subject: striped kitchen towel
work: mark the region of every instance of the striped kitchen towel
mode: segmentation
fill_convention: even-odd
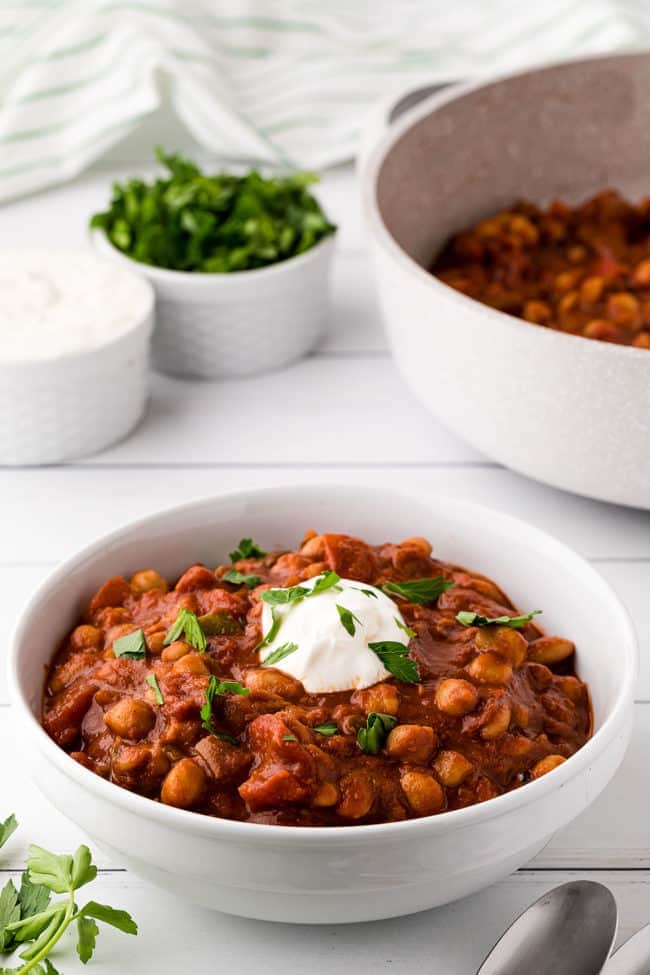
[[[165,99],[198,143],[212,156],[320,169],[353,157],[371,106],[388,92],[427,81],[444,81],[518,67],[528,63],[617,48],[642,47],[650,36],[650,7],[635,0],[547,0],[541,5],[513,0],[355,0],[15,0],[1,0],[0,11],[0,201],[76,175],[142,123]]]

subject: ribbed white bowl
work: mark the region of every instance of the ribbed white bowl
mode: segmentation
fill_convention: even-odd
[[[56,357],[29,361],[0,361],[0,465],[9,466],[54,464],[97,452],[128,434],[141,418],[146,403],[149,350],[154,314],[154,294],[147,282],[141,279],[134,283],[141,295],[129,329],[110,341],[85,350]]]
[[[334,246],[334,236],[327,237],[303,254],[264,268],[225,274],[171,271],[136,262],[123,254],[109,242],[103,231],[95,231],[91,237],[98,250],[141,274],[154,286],[157,300],[156,325],[153,340],[153,363],[155,368],[168,374],[208,379],[244,376],[284,366],[312,350],[322,338],[327,318],[329,272]]]

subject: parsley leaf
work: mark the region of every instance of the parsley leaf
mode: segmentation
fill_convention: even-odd
[[[332,588],[338,591],[342,591],[342,587],[339,585],[340,581],[340,577],[335,571],[330,571],[317,578],[316,582],[308,594],[311,596],[316,596]]]
[[[2,848],[18,826],[17,820],[14,814],[10,814],[4,822],[0,823],[0,848]]]
[[[207,645],[205,636],[198,619],[195,613],[183,607],[179,612],[176,620],[166,635],[163,645],[167,646],[179,639],[180,635],[184,635],[186,641],[201,653],[205,651]]]
[[[28,871],[25,870],[22,875],[19,895],[19,899],[21,911],[21,918],[26,919],[43,912],[48,906],[50,901],[51,895],[50,891],[43,885],[33,883],[30,878]]]
[[[284,735],[282,740],[284,741],[291,742],[296,742],[297,738],[293,735],[289,734],[285,734],[287,735]]]
[[[227,740],[234,744],[240,744],[235,737],[224,732],[216,732],[212,726],[213,708],[215,697],[222,696],[231,693],[240,696],[246,696],[250,695],[250,690],[236,681],[228,680],[223,681],[211,675],[207,689],[204,693],[204,702],[200,709],[200,715],[203,728],[215,737]]]
[[[271,611],[272,619],[271,625],[268,631],[257,645],[255,649],[259,650],[260,649],[274,640],[280,628],[282,621],[282,617],[273,606]]]
[[[240,540],[238,547],[229,553],[229,557],[232,563],[252,558],[263,558],[267,553],[248,537]]]
[[[355,623],[359,625],[363,625],[356,615],[350,610],[339,604],[335,604],[341,622],[344,628],[350,636],[354,636],[356,632],[356,628]]]
[[[300,585],[287,588],[275,588],[264,591],[261,595],[262,601],[272,606],[281,605],[285,605],[302,599],[311,594],[311,590],[303,586]]]
[[[338,726],[336,722],[328,722],[322,725],[313,727],[312,730],[317,733],[325,737],[330,737],[338,732]]]
[[[382,641],[368,644],[369,648],[377,655],[386,669],[398,679],[410,683],[416,683],[421,679],[416,662],[408,657],[409,649],[406,645],[393,641]]]
[[[201,629],[205,636],[218,636],[244,632],[244,626],[242,622],[226,611],[219,611],[200,616],[198,619]]]
[[[102,922],[110,925],[125,933],[135,935],[138,931],[137,924],[126,911],[113,908],[93,901],[89,901],[80,912],[85,918],[93,918]]]
[[[20,919],[20,914],[19,897],[12,880],[10,878],[0,892],[0,951],[6,951],[12,940],[12,933],[7,930],[8,925],[12,924]]]
[[[454,582],[446,580],[441,576],[430,578],[425,578],[398,583],[394,582],[386,582],[382,588],[389,593],[419,605],[425,605],[434,601],[444,592],[454,586]]]
[[[398,618],[394,616],[394,621],[398,627],[400,629],[404,632],[409,639],[416,637],[416,632],[411,628],[404,623]]]
[[[164,698],[160,688],[155,674],[153,673],[147,675],[145,679],[147,684],[151,687],[154,693],[155,700],[157,705],[160,706],[164,705]]]
[[[335,229],[308,188],[319,178],[313,174],[300,172],[284,176],[266,178],[254,169],[241,176],[226,172],[207,174],[192,162],[179,155],[156,149],[157,158],[167,171],[165,175],[149,182],[136,178],[114,185],[111,201],[106,210],[91,216],[91,227],[101,228],[114,246],[135,260],[154,266],[183,271],[225,273],[264,267],[303,253]]]
[[[358,729],[357,740],[359,746],[364,753],[374,755],[378,754],[382,747],[388,735],[397,723],[397,718],[391,715],[381,713],[371,712],[367,717],[366,727]]]
[[[98,926],[95,921],[91,918],[82,915],[77,918],[78,939],[76,949],[80,959],[85,965],[90,959],[94,951],[99,930]]]
[[[377,599],[379,594],[373,590],[366,588],[352,587],[358,590],[367,597],[371,597]]]
[[[246,575],[235,569],[230,569],[221,577],[223,581],[225,581],[235,585],[243,585],[250,589],[253,589],[260,585],[261,581],[259,576],[252,574]]]
[[[142,629],[138,629],[133,632],[122,637],[114,641],[113,646],[113,651],[116,658],[135,659],[144,659],[146,655],[146,643],[144,633]]]
[[[286,643],[271,652],[262,662],[263,667],[273,666],[280,661],[297,650],[298,650],[298,644],[294,643]]]
[[[499,625],[513,629],[517,629],[521,628],[531,621],[535,615],[541,614],[542,610],[534,610],[527,614],[512,617],[505,615],[493,618],[489,618],[473,612],[467,611],[461,611],[457,613],[456,620],[466,627],[477,626],[479,627],[493,625]]]

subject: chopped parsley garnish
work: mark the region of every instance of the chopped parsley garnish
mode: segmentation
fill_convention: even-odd
[[[182,634],[186,641],[201,653],[205,651],[206,647],[206,638],[198,619],[195,613],[185,608],[181,608],[175,622],[166,635],[163,645],[167,646],[180,638]]]
[[[416,662],[408,656],[409,648],[404,644],[392,641],[368,643],[369,648],[376,654],[386,669],[399,680],[410,683],[416,683],[421,679]]]
[[[375,712],[371,712],[367,717],[366,726],[358,730],[357,737],[357,741],[360,748],[364,753],[374,755],[378,754],[382,747],[388,735],[397,723],[397,718],[391,715]]]
[[[261,581],[260,577],[254,574],[244,574],[235,569],[229,569],[221,578],[225,581],[237,585],[243,585],[250,589],[253,589],[260,585]]]
[[[425,578],[398,583],[394,582],[385,582],[382,588],[389,594],[394,595],[419,605],[425,605],[432,602],[449,589],[454,586],[454,582],[446,580],[441,576],[430,578]]]
[[[330,589],[343,591],[339,584],[340,578],[336,572],[329,572],[318,578],[312,588],[302,585],[285,588],[276,588],[267,590],[261,594],[261,600],[270,605],[285,605],[300,601],[304,599],[319,595]]]
[[[356,589],[366,596],[371,597],[377,599],[379,594],[373,590],[367,588],[351,587]]]
[[[255,649],[258,650],[272,642],[275,638],[280,628],[282,621],[282,617],[275,607],[271,608],[272,620],[271,625],[267,633],[257,645]]]
[[[262,663],[262,667],[273,666],[291,654],[298,650],[298,644],[294,643],[286,643],[271,652],[264,660]]]
[[[253,558],[263,558],[267,553],[250,538],[245,538],[240,540],[237,548],[229,553],[229,557],[232,563]]]
[[[284,605],[300,600],[311,594],[311,590],[303,586],[299,585],[287,588],[277,588],[264,591],[261,595],[261,600],[271,606]]]
[[[328,722],[322,725],[316,726],[311,730],[325,737],[330,737],[338,732],[338,726],[336,722]]]
[[[246,696],[250,695],[250,690],[237,681],[229,680],[220,680],[214,676],[211,676],[207,687],[204,693],[204,702],[200,709],[200,715],[203,728],[216,738],[229,741],[234,744],[239,744],[238,740],[228,733],[216,731],[212,726],[214,698],[228,694],[234,694],[240,696]]]
[[[153,690],[157,705],[162,706],[164,703],[164,698],[160,688],[155,674],[151,673],[145,678],[146,682]]]
[[[527,614],[516,616],[509,616],[505,615],[493,618],[489,618],[473,612],[467,611],[461,611],[457,613],[456,620],[465,627],[497,625],[515,629],[521,628],[531,621],[535,615],[538,615],[543,611],[539,610],[534,610]]]
[[[341,622],[344,628],[350,636],[354,636],[356,632],[356,628],[355,623],[359,625],[363,625],[356,615],[350,610],[340,604],[336,604],[336,608]]]
[[[411,628],[405,624],[399,619],[396,617],[394,617],[394,621],[398,627],[400,629],[404,632],[409,639],[416,637],[416,632]]]
[[[116,658],[137,659],[144,659],[146,655],[146,643],[143,630],[140,628],[131,633],[117,639],[113,644],[113,651]]]
[[[297,738],[293,735],[289,734],[285,734],[287,735],[284,735],[282,740],[284,741],[291,742],[296,742]]]
[[[81,961],[86,964],[93,955],[99,933],[98,921],[108,924],[125,933],[136,935],[138,930],[136,924],[128,913],[90,900],[80,908],[76,902],[75,892],[96,878],[97,868],[93,865],[90,850],[85,846],[80,846],[74,855],[56,855],[38,846],[30,845],[26,869],[23,874],[20,889],[16,890],[12,880],[8,880],[0,894],[0,951],[8,953],[22,946],[20,956],[25,962],[18,968],[0,970],[15,975],[60,975],[48,957],[68,928],[74,924],[77,929],[76,950]],[[52,894],[66,895],[52,902]],[[11,816],[6,822],[15,823],[15,817]]]
[[[193,162],[177,154],[168,154],[157,148],[155,155],[168,172],[152,181],[135,178],[114,185],[110,203],[105,211],[92,215],[91,227],[101,228],[115,247],[138,262],[177,271],[225,273],[251,270],[272,265],[303,253],[336,230],[309,189],[319,179],[314,173],[302,172],[265,177],[254,168],[242,175],[227,172],[205,173]]]

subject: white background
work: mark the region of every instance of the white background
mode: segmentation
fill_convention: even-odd
[[[287,370],[238,382],[200,383],[153,376],[151,400],[145,420],[129,439],[98,456],[60,468],[0,470],[0,589],[2,596],[0,656],[19,608],[53,565],[102,533],[156,509],[224,490],[279,483],[356,482],[412,487],[474,499],[519,515],[556,535],[588,557],[617,590],[632,613],[641,640],[642,660],[635,738],[623,768],[604,795],[580,819],[563,831],[533,863],[506,881],[466,901],[414,917],[359,926],[303,928],[252,922],[207,912],[164,895],[99,855],[102,871],[94,898],[131,910],[142,928],[138,939],[103,932],[92,967],[96,973],[214,971],[303,973],[307,965],[314,975],[337,975],[354,969],[361,973],[412,973],[414,964],[441,975],[468,975],[512,918],[545,889],[577,875],[609,883],[620,904],[623,937],[650,919],[650,799],[648,743],[650,734],[650,514],[579,499],[525,480],[482,457],[444,430],[414,400],[393,368],[375,304],[352,171],[341,170],[325,178],[319,194],[340,228],[329,333],[319,352]],[[0,666],[0,820],[14,810],[22,827],[0,854],[0,878],[23,864],[26,844],[32,840],[60,852],[74,848],[84,837],[36,793],[23,774],[20,746],[13,740],[4,671]],[[87,216],[106,202],[110,181],[125,170],[97,171],[73,184],[5,207],[0,214],[0,245],[84,243]],[[68,975],[78,963],[60,955],[61,966]],[[43,619],[43,639],[48,639],[47,619]]]

